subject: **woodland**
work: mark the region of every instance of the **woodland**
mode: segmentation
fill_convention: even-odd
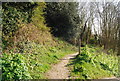
[[[51,69],[54,64],[59,63],[61,58],[62,58],[66,55],[78,52],[74,59],[69,62],[68,66],[70,69],[70,75],[76,79],[99,79],[107,77],[120,77],[119,65],[120,53],[120,2],[2,2],[2,6],[0,8],[0,19],[3,19],[0,22],[1,27],[0,36],[1,53],[0,66],[1,73],[0,74],[0,79],[4,81],[5,80],[31,79],[49,79],[44,74]]]

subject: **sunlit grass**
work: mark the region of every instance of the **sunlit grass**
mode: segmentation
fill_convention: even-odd
[[[76,77],[80,79],[97,79],[107,77],[118,76],[118,57],[114,55],[109,54],[109,55],[103,52],[102,52],[101,48],[91,47],[92,48],[87,47],[83,47],[85,48],[81,48],[82,51],[80,55],[75,58],[77,59],[75,59],[71,62],[72,66],[72,70],[71,75],[74,77]]]

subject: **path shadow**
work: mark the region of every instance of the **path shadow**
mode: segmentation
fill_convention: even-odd
[[[68,59],[58,59],[61,60],[70,60]]]
[[[72,58],[70,58],[71,62],[65,66],[67,66],[67,67],[72,65],[76,63],[78,60],[76,59],[78,55],[76,55]]]

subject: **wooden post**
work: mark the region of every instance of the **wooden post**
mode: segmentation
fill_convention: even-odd
[[[78,43],[79,41],[78,49],[80,55],[81,51],[81,49],[80,51],[81,45],[81,39],[80,37]]]

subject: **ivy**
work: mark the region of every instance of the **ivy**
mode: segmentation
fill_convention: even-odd
[[[3,24],[2,29],[2,40],[5,46],[8,47],[6,46],[12,45],[10,44],[14,41],[13,40],[9,40],[14,36],[16,31],[20,28],[21,24],[26,23],[30,23],[32,20],[32,13],[33,13],[32,11],[36,4],[35,3],[25,2],[27,3],[17,2],[18,3],[12,2],[3,2],[2,5],[2,26]]]

